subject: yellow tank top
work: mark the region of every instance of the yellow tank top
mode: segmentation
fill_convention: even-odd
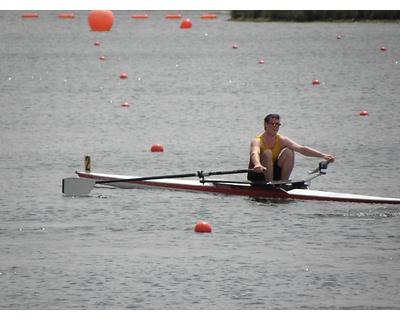
[[[276,134],[276,140],[275,144],[273,148],[269,148],[261,137],[261,135],[257,136],[258,139],[260,139],[261,145],[261,152],[262,152],[269,149],[272,151],[272,159],[274,164],[279,155],[281,151],[280,140],[280,134]]]

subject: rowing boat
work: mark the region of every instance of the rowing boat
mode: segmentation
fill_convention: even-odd
[[[287,181],[276,181],[268,183],[263,182],[257,183],[246,181],[221,180],[205,179],[206,176],[218,174],[226,174],[247,172],[249,170],[241,170],[214,172],[199,172],[191,174],[145,177],[86,172],[76,172],[78,177],[63,179],[63,193],[69,195],[77,195],[89,193],[96,184],[106,184],[118,188],[130,189],[137,188],[162,188],[186,191],[202,192],[229,195],[237,195],[255,198],[270,199],[316,200],[321,201],[352,202],[386,204],[400,204],[400,198],[394,198],[363,195],[343,193],[311,190],[309,186],[312,179],[326,173],[322,170],[327,168],[327,163],[321,162],[316,170],[308,173],[317,173],[313,177],[307,180]],[[197,176],[201,180],[187,179],[176,179]]]

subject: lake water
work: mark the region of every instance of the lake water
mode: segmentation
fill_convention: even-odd
[[[400,197],[399,154],[400,24],[392,23],[269,23],[230,22],[228,12],[218,12],[218,19],[200,19],[201,11],[180,12],[194,24],[191,29],[180,29],[181,20],[164,18],[168,12],[151,11],[148,19],[132,19],[132,11],[114,11],[115,22],[110,32],[92,32],[87,21],[88,11],[77,11],[74,19],[60,19],[55,11],[39,12],[38,19],[21,19],[22,11],[5,11],[0,18],[1,172],[0,212],[1,218],[0,309],[5,310],[298,310],[341,310],[398,309],[400,304],[400,207],[396,205],[375,205],[308,201],[262,202],[249,198],[162,190],[125,190],[96,187],[88,197],[66,197],[61,194],[61,181],[83,167],[84,154],[92,156],[92,171],[143,176],[247,168],[250,138],[262,132],[264,115],[278,112],[282,117],[281,133],[300,143],[334,155],[336,159],[325,175],[312,181],[312,189],[382,196]],[[308,169],[314,169],[320,160],[297,155],[293,178],[306,178]],[[197,221],[208,221],[214,230],[205,234],[193,232]],[[155,142],[163,145],[164,153],[151,153],[150,148]],[[245,175],[231,175],[226,178],[242,180]],[[314,79],[320,80],[320,85],[311,85]],[[366,109],[370,116],[359,116]],[[131,107],[120,107],[126,101]],[[119,79],[124,72],[128,79]]]

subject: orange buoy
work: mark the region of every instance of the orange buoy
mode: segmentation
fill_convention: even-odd
[[[237,49],[238,47],[236,44],[232,46],[233,49]]]
[[[313,80],[312,84],[315,85],[319,85],[320,83],[320,81],[316,79],[317,80]]]
[[[195,232],[208,233],[212,232],[212,229],[210,224],[204,221],[201,221],[197,223],[194,229]]]
[[[127,75],[124,73],[120,75],[120,78],[123,79],[127,79]]]
[[[183,20],[180,26],[180,28],[185,28],[187,29],[192,27],[192,23],[190,19],[186,19],[184,20]]]
[[[181,19],[182,17],[182,15],[180,14],[168,14],[164,17],[168,19]]]
[[[126,102],[124,102],[124,104],[123,102],[121,106],[124,107],[130,107],[130,104]]]
[[[75,18],[75,15],[73,14],[59,14],[58,17],[61,18]]]
[[[361,111],[359,115],[362,116],[368,116],[369,115],[368,111],[364,110],[362,111]]]
[[[91,10],[88,16],[88,22],[93,32],[94,31],[109,31],[113,25],[114,21],[114,16],[112,11],[108,10]]]
[[[132,15],[132,18],[135,19],[147,19],[148,17],[148,15],[146,14],[136,14]]]
[[[205,14],[201,16],[201,19],[217,19],[217,15],[215,14]]]
[[[153,144],[151,148],[151,152],[163,152],[164,150],[163,146],[160,144]]]
[[[38,18],[38,14],[36,13],[29,13],[25,14],[22,14],[22,18]]]
[[[380,50],[382,51],[386,51],[386,48],[385,47],[381,47]]]

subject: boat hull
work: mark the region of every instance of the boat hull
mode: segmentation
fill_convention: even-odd
[[[386,204],[400,204],[400,198],[379,197],[373,196],[310,190],[306,185],[304,188],[287,190],[277,187],[255,186],[245,182],[225,181],[214,181],[210,180],[203,183],[198,180],[172,179],[158,179],[154,180],[141,180],[122,182],[111,182],[106,184],[119,188],[131,189],[136,188],[162,188],[188,191],[214,193],[218,194],[246,196],[255,198],[276,199],[316,200],[321,201],[351,202]],[[80,178],[83,178],[98,181],[109,181],[125,179],[132,179],[139,178],[134,176],[116,175],[97,173],[76,172]]]

